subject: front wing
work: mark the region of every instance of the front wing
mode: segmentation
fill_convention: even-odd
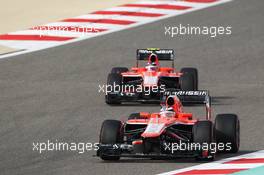
[[[125,144],[100,144],[96,156],[100,156],[99,157],[104,155],[109,156],[129,157],[132,158],[156,158],[161,159],[180,158],[194,158],[199,156],[200,154],[201,156],[201,152],[197,151],[178,151],[173,153],[146,153],[140,152],[142,153],[134,152],[134,150],[133,145]]]

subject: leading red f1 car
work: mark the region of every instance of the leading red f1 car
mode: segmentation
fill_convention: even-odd
[[[107,92],[105,98],[106,104],[119,104],[123,102],[159,102],[161,93],[168,89],[181,90],[198,90],[198,72],[196,68],[187,67],[183,68],[179,71],[175,71],[174,60],[174,51],[171,49],[137,49],[137,60],[136,67],[132,67],[130,71],[127,67],[114,67],[108,75],[107,82]],[[160,61],[171,61],[171,67],[164,67],[160,66]],[[142,67],[139,66],[139,60],[143,60],[147,61],[146,66]]]
[[[177,91],[175,92],[165,92],[164,97],[161,103],[161,111],[156,113],[150,113],[146,112],[134,113],[129,116],[127,121],[123,122],[118,120],[105,120],[102,125],[100,135],[99,148],[97,151],[97,156],[104,160],[118,160],[122,157],[147,158],[167,158],[192,157],[201,160],[213,160],[217,151],[235,153],[239,150],[240,136],[240,129],[238,116],[234,114],[218,114],[212,123],[211,114],[210,97],[208,91]],[[190,101],[193,103],[204,103],[206,111],[205,117],[202,119],[195,118],[194,114],[183,111],[182,102]]]

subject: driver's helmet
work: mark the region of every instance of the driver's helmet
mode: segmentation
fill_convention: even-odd
[[[146,68],[148,71],[157,71],[158,69],[158,59],[157,55],[152,53],[149,57],[149,60],[147,65]]]

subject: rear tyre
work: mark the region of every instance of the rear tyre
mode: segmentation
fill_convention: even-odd
[[[215,123],[215,130],[216,142],[219,143],[228,144],[232,147],[230,149],[228,148],[227,150],[227,147],[224,151],[220,150],[219,149],[220,152],[231,153],[237,153],[239,149],[240,143],[240,125],[239,120],[237,115],[233,114],[219,114],[216,116]]]
[[[109,75],[108,73],[107,84],[107,91],[110,92],[118,92],[119,89],[121,89],[122,81],[122,76],[120,74],[114,73],[110,73]],[[120,100],[117,100],[119,99],[113,97],[108,94],[107,95],[106,93],[105,100],[106,103],[111,105],[112,104],[121,104]]]
[[[193,76],[189,74],[185,74],[180,77],[181,90],[188,91],[194,91],[195,89],[194,85]]]
[[[102,144],[112,144],[121,143],[122,138],[120,137],[122,136],[121,132],[122,124],[120,121],[116,120],[105,120],[102,125],[100,135],[100,141],[98,141]],[[115,156],[104,155],[102,152],[100,156],[102,160],[119,160],[120,158],[120,156]]]
[[[188,74],[192,75],[193,79],[193,90],[198,90],[198,70],[196,68],[186,67],[187,68],[182,68],[181,71],[181,73],[186,74],[184,75]]]
[[[114,67],[113,69],[112,67],[111,73],[113,73],[120,74],[124,72],[128,72],[129,71],[127,67]]]
[[[210,145],[213,141],[213,125],[211,121],[197,121],[193,127],[193,143],[198,144],[200,144],[202,148],[203,143],[204,144]],[[214,153],[211,153],[211,150],[206,150],[208,151],[208,155],[204,156],[203,154],[205,150],[199,150],[199,154],[201,154],[196,157],[196,160],[209,161],[214,159]]]
[[[128,120],[135,119],[140,119],[141,117],[140,118],[140,113],[134,113],[130,114],[130,116],[128,118]]]

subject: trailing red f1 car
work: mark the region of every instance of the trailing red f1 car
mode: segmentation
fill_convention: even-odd
[[[210,97],[207,91],[181,91],[169,92],[165,91],[161,106],[161,111],[156,113],[150,113],[146,112],[134,113],[129,116],[127,121],[123,122],[116,120],[105,120],[102,125],[100,135],[99,148],[97,151],[97,156],[104,160],[117,160],[121,157],[148,158],[166,158],[189,157],[193,157],[199,160],[213,160],[217,151],[235,153],[239,150],[240,136],[240,129],[238,116],[234,114],[217,114],[214,124],[211,119],[211,114]],[[194,117],[193,113],[183,112],[182,102],[191,102],[196,103],[204,103],[205,105],[206,113],[205,118],[201,120]]]
[[[130,71],[125,67],[114,67],[109,74],[107,80],[107,92],[105,98],[106,104],[119,104],[123,102],[159,102],[161,93],[168,89],[181,90],[189,90],[193,91],[198,89],[198,72],[196,68],[182,68],[179,72],[175,71],[174,62],[174,51],[171,49],[137,49],[137,62],[136,67],[132,67]],[[160,61],[171,61],[172,63],[171,67],[160,67]],[[146,60],[148,61],[145,67],[139,67],[139,60]]]

